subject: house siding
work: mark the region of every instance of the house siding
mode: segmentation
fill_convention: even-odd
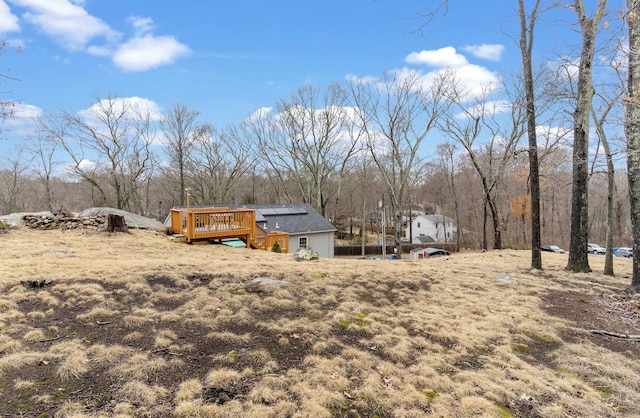
[[[289,240],[289,248],[291,253],[296,251],[298,248],[299,237],[307,237],[308,247],[309,248],[317,252],[320,258],[334,258],[334,231],[327,231],[325,232],[311,232],[295,234],[290,235]]]
[[[420,243],[418,237],[423,236],[428,236],[437,242],[452,242],[456,226],[455,227],[452,219],[445,216],[444,221],[445,226],[443,228],[443,219],[442,215],[420,215],[411,222],[411,232],[409,228],[406,229],[406,238],[409,239],[412,232],[413,238],[413,243]]]

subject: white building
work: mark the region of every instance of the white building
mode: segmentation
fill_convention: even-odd
[[[429,215],[419,215],[411,221],[411,225],[407,225],[405,236],[409,240],[413,237],[412,243],[441,242],[452,242],[454,241],[457,228],[454,224],[453,219],[441,214],[433,214]]]

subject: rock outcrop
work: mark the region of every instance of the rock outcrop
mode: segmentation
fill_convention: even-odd
[[[108,214],[111,214],[123,216],[127,227],[132,228],[153,230],[162,233],[167,233],[168,227],[162,223],[150,218],[113,208],[100,207],[102,208],[91,208],[79,213],[62,213],[55,215],[49,211],[40,212],[16,213],[0,216],[0,223],[9,228],[15,228],[23,224],[29,228],[45,230],[58,229],[66,230],[71,229],[96,229],[106,227]]]

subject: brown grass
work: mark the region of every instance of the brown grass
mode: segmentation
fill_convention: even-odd
[[[523,251],[454,254],[449,257],[416,261],[394,261],[341,259],[297,262],[289,255],[211,245],[180,245],[152,232],[133,230],[129,235],[76,231],[34,231],[22,228],[0,236],[4,253],[0,289],[0,416],[51,417],[147,416],[152,417],[422,417],[556,417],[640,415],[640,352],[631,344],[617,350],[607,338],[595,339],[582,324],[549,313],[558,306],[556,295],[576,296],[562,310],[580,309],[575,300],[595,301],[619,295],[630,280],[631,262],[616,258],[617,277],[606,277],[600,273],[574,274],[564,271],[566,255],[544,254],[545,271],[529,271],[530,253]],[[293,282],[291,287],[258,286],[251,282],[258,276]],[[50,286],[34,289],[20,285],[22,279],[53,280]],[[623,315],[623,324],[631,332],[640,327],[637,315]],[[575,313],[574,318],[589,315],[594,321],[608,312],[604,309]],[[505,272],[518,282],[503,286],[494,279]],[[592,269],[602,271],[603,258],[591,258]]]

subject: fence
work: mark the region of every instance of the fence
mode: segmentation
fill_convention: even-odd
[[[431,243],[427,244],[404,244],[399,247],[403,254],[408,254],[412,249],[426,247],[443,249],[452,252],[456,252],[458,251],[454,243]],[[362,256],[362,245],[350,245],[348,246],[338,246],[334,247],[334,256]],[[382,245],[366,245],[364,248],[365,252],[364,256],[377,255],[382,255]],[[386,254],[393,254],[394,249],[397,246],[391,245],[386,245]]]

